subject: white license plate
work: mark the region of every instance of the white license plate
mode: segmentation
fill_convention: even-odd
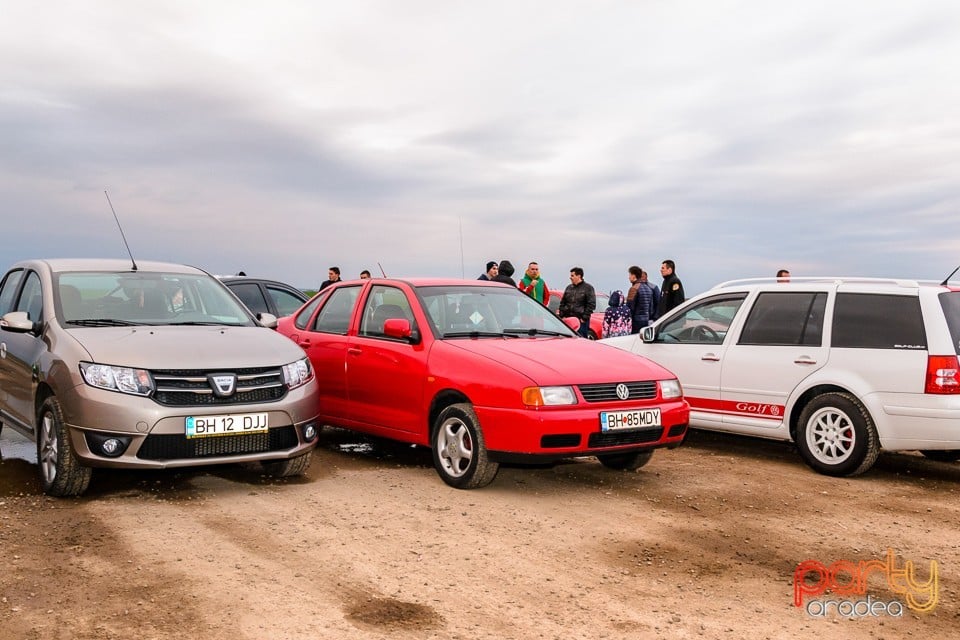
[[[194,438],[227,435],[237,435],[263,432],[268,431],[268,413],[256,413],[254,414],[242,414],[199,416],[190,416],[185,418],[185,433],[187,438]]]
[[[661,413],[660,408],[653,408],[649,409],[609,412],[600,412],[599,417],[602,431],[639,428],[657,426],[661,426]]]

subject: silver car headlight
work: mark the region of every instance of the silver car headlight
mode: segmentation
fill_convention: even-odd
[[[663,380],[659,381],[662,398],[667,399],[680,398],[683,394],[681,385],[677,379],[672,379],[670,380]]]
[[[313,371],[309,360],[307,357],[283,366],[283,371],[284,381],[288,388],[292,389],[303,385],[310,381],[313,377]]]
[[[545,406],[568,405],[577,404],[576,394],[571,386],[554,386],[552,387],[531,387],[523,389],[521,393],[522,402],[528,406]]]
[[[155,388],[152,378],[147,370],[85,362],[81,362],[80,367],[83,378],[88,385],[99,388],[133,395],[146,396],[151,394]]]

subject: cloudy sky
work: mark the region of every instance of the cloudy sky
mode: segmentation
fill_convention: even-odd
[[[690,295],[726,279],[771,275],[782,265],[796,274],[944,278],[960,261],[960,3],[953,0],[773,1],[436,0],[35,2],[0,0],[0,255],[5,265],[25,257],[126,256],[104,192],[108,191],[136,258],[187,262],[219,274],[239,271],[315,288],[335,263],[350,277],[381,264],[389,275],[478,275],[488,259],[538,260],[548,284],[566,286],[570,266],[580,265],[598,289],[625,288],[627,266],[637,263],[659,281],[659,262],[672,257]]]

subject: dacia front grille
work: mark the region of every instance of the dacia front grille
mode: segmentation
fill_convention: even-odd
[[[288,450],[297,446],[299,441],[295,426],[291,425],[272,429],[263,433],[259,433],[199,438],[187,438],[181,434],[156,434],[147,436],[137,453],[138,458],[149,460],[162,460],[191,459]]]
[[[285,396],[287,390],[283,380],[282,370],[278,368],[248,368],[233,370],[156,370],[151,372],[157,388],[152,398],[161,405],[178,407],[195,406],[239,405],[278,401]],[[232,373],[237,375],[236,387],[233,394],[222,396],[215,394],[207,375]]]
[[[629,393],[625,399],[618,396],[617,391],[618,383],[610,383],[577,385],[586,402],[627,402],[648,399],[655,399],[657,395],[657,381],[635,381],[623,383]]]

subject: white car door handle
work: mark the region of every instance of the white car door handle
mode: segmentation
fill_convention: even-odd
[[[808,356],[800,356],[794,361],[796,364],[813,365],[817,364],[816,360]]]
[[[720,360],[719,356],[714,353],[705,353],[701,358],[702,360],[707,361],[718,361]]]

